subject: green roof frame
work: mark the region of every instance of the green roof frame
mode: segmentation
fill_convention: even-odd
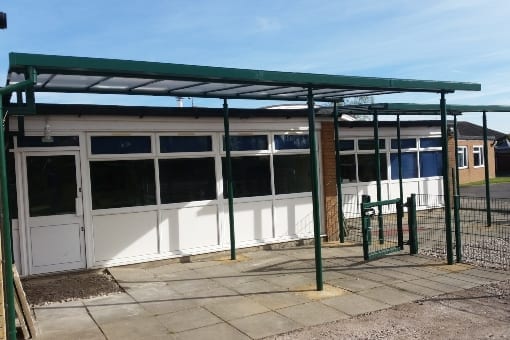
[[[375,104],[352,105],[338,106],[338,112],[349,114],[372,114],[376,113],[378,115],[440,115],[440,105],[432,104],[400,103],[377,103]],[[459,115],[463,113],[474,112],[510,112],[510,105],[459,105],[451,104],[446,106],[446,113],[449,115]]]
[[[318,102],[334,102],[349,97],[408,92],[450,93],[457,90],[470,91],[481,91],[481,85],[477,83],[404,79],[364,77],[242,69],[114,59],[79,57],[18,53],[9,53],[9,67],[8,84],[24,81],[24,74],[31,68],[35,69],[38,75],[38,81],[34,87],[34,92],[81,93],[124,94],[168,96],[202,97],[206,98],[307,101],[308,97],[308,89],[312,89],[314,100]],[[112,86],[112,81],[118,86]],[[126,86],[119,86],[119,82]]]

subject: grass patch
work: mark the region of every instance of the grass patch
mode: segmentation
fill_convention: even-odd
[[[490,184],[505,183],[510,183],[510,176],[506,177],[499,177],[491,178],[489,181]],[[479,181],[462,184],[461,187],[472,186],[482,185],[486,183],[485,182],[484,180],[480,181]]]

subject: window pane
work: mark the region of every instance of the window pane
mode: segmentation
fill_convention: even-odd
[[[102,209],[149,205],[156,204],[155,187],[155,173],[153,160],[118,160],[116,161],[94,161],[90,162],[90,172],[92,191],[92,201],[93,209]]]
[[[275,155],[273,161],[274,166],[275,188],[276,194],[284,194],[304,192],[311,192],[310,156],[308,155]]]
[[[234,197],[246,197],[271,195],[271,187],[270,164],[269,156],[248,156],[244,157],[235,157],[231,158],[232,170],[232,176],[234,183]],[[226,160],[223,156],[222,160],[223,178],[223,186],[224,198],[227,198],[226,175]]]
[[[442,147],[442,145],[441,138],[420,138],[420,146],[421,148],[438,147]]]
[[[342,151],[354,150],[354,140],[339,140],[338,142],[339,150]]]
[[[120,154],[143,153],[151,153],[151,141],[150,136],[93,136],[91,139],[91,154]]]
[[[79,146],[79,136],[52,136],[52,142],[42,142],[42,136],[24,136],[22,137],[18,137],[18,147],[52,147],[75,146]]]
[[[459,147],[457,150],[457,154],[458,160],[457,158],[458,163],[458,167],[467,167],[467,148],[465,147]]]
[[[342,180],[343,183],[354,182],[356,182],[356,170],[355,155],[341,155],[340,158],[340,165]]]
[[[160,183],[161,203],[172,203],[185,202],[216,199],[215,158],[209,158],[173,159],[159,159],[159,175]]]
[[[401,148],[404,149],[416,148],[416,139],[412,138],[413,139],[408,138],[410,139],[401,139],[400,142]],[[391,139],[391,148],[394,149],[398,149],[398,139]]]
[[[375,142],[372,138],[371,140],[367,139],[361,139],[363,140],[358,140],[358,146],[359,150],[374,150],[375,148]],[[383,139],[379,139],[379,147],[380,149],[384,149],[385,147],[385,140]]]
[[[211,136],[160,136],[160,152],[164,153],[183,152],[203,152],[212,151],[212,140]]]
[[[410,152],[408,153],[402,153],[402,179],[413,178],[417,178],[418,174],[417,153]],[[391,153],[390,157],[391,167],[391,179],[399,179],[398,154]]]
[[[266,135],[251,135],[249,136],[230,136],[231,146],[231,151],[238,151],[259,150],[268,150],[268,141]],[[226,147],[225,144],[225,138],[223,137],[224,142],[223,145],[224,152]]]
[[[75,214],[75,199],[77,195],[75,159],[75,155],[66,155],[62,156],[30,156],[26,157],[27,163],[28,191],[29,199],[29,213],[31,217],[70,214]]]
[[[358,173],[359,181],[361,182],[376,181],[376,164],[375,155],[371,154],[365,155],[358,155]],[[387,180],[387,169],[386,154],[380,154],[380,162],[381,176],[381,180]]]
[[[420,152],[420,173],[421,177],[425,177],[440,176],[442,175],[442,151],[431,151],[427,152]]]
[[[309,149],[309,135],[275,135],[274,137],[276,150],[289,149]]]

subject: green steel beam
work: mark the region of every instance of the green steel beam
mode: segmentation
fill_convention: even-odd
[[[315,114],[312,87],[310,87],[308,91],[308,102],[307,100],[308,110],[309,132],[311,168],[312,184],[313,219],[314,225],[315,263],[316,269],[316,288],[319,292],[323,290],[322,258],[321,249],[321,235],[319,195],[319,177],[318,166],[317,147],[315,131]]]
[[[375,147],[376,177],[377,200],[379,203],[382,199],[381,186],[381,171],[380,156],[379,135],[378,116],[376,111],[374,111],[373,116],[374,139]],[[382,244],[384,243],[384,235],[383,222],[382,209],[380,206],[378,209],[378,231],[379,243]]]
[[[339,235],[340,243],[345,243],[345,231],[344,220],[343,207],[342,186],[341,163],[340,155],[339,138],[339,120],[337,107],[337,103],[335,101],[334,106],[333,114],[334,120],[334,132],[335,154],[335,165],[336,175],[337,197],[337,210],[339,230]]]
[[[226,99],[224,99],[223,107],[224,115],[224,122],[225,144],[226,157],[227,187],[228,200],[229,218],[230,245],[231,260],[235,260],[236,258],[235,232],[234,215],[233,198],[234,194],[232,174],[231,155],[231,143],[230,136],[229,119],[228,104]]]
[[[210,82],[233,82],[240,83],[303,86],[316,89],[322,87],[327,88],[380,89],[406,91],[435,92],[450,92],[458,90],[475,91],[481,91],[481,85],[476,83],[439,81],[404,79],[382,78],[286,72],[229,68],[154,62],[110,59],[18,53],[9,53],[10,71],[16,71],[27,66],[35,66],[38,70],[39,74],[48,73],[92,75],[112,75],[122,77],[152,77],[160,79],[175,79],[200,80]]]
[[[4,279],[5,297],[4,297],[6,313],[7,335],[7,339],[16,339],[16,334],[14,298],[14,283],[12,263],[13,263],[12,252],[12,240],[10,219],[9,212],[8,189],[7,172],[5,150],[5,140],[3,120],[0,123],[0,180],[2,207],[2,225],[3,254],[5,263],[4,270]],[[2,100],[0,100],[0,117],[4,117],[4,114]]]
[[[403,202],[403,189],[402,168],[402,158],[401,137],[401,132],[400,115],[397,115],[397,130],[398,156],[398,163],[399,183],[399,197],[402,202]]]
[[[448,264],[453,264],[453,250],[451,216],[450,188],[449,183],[449,173],[448,150],[447,121],[445,93],[442,91],[440,100],[441,116],[441,125],[442,147],[442,153],[443,167],[442,171],[443,179],[443,188],[445,204],[446,243],[447,259]]]
[[[16,84],[9,85],[0,89],[0,122],[0,181],[2,208],[2,233],[4,264],[4,285],[5,291],[4,302],[5,300],[7,335],[7,339],[16,339],[15,309],[13,268],[12,267],[13,262],[12,251],[12,239],[11,226],[9,212],[8,189],[7,173],[5,149],[5,133],[3,121],[4,113],[3,103],[4,101],[4,96],[9,96],[12,92],[26,91],[35,85],[37,78],[37,74],[32,67],[25,68],[26,80]]]
[[[456,177],[455,186],[456,195],[460,195],[460,176],[459,172],[458,155],[458,137],[457,122],[457,118],[458,117],[454,116],[454,133],[455,163],[455,179]]]
[[[483,111],[483,144],[484,148],[483,153],[484,160],[485,178],[486,202],[487,226],[492,226],[491,207],[490,181],[489,173],[489,169],[488,150],[487,122],[486,111]]]

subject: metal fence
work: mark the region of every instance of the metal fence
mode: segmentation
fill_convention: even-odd
[[[456,246],[456,239],[460,242],[461,261],[491,268],[510,270],[510,199],[491,199],[490,204],[491,208],[490,213],[490,226],[488,223],[486,199],[478,197],[460,196],[458,200],[458,214],[456,219],[455,209],[452,210],[452,236],[454,250]],[[417,195],[417,224],[419,253],[440,258],[446,258],[446,228],[443,196]],[[458,228],[457,239],[455,235],[455,228]],[[452,199],[452,208],[454,206]]]
[[[363,240],[362,231],[361,210],[360,206],[361,202],[360,198],[356,195],[350,194],[345,194],[342,196],[343,204],[343,212],[344,222],[343,222],[345,233],[345,240],[349,242],[358,243],[362,244]]]

